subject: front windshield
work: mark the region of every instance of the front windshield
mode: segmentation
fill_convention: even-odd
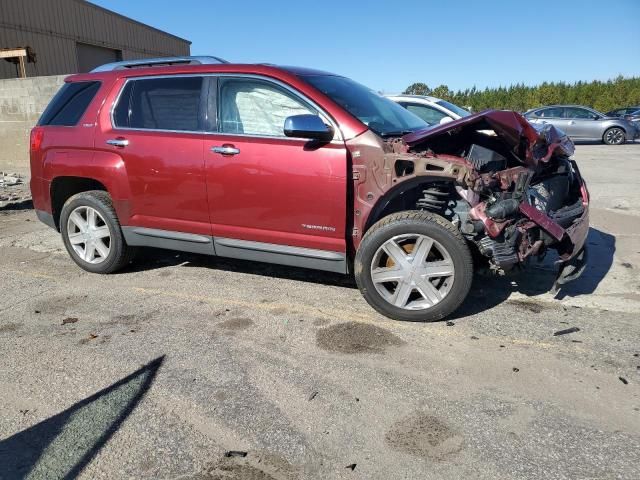
[[[304,75],[304,80],[308,82],[333,100],[379,135],[384,136],[398,136],[429,127],[428,123],[394,102],[359,84],[345,77],[326,75]]]
[[[470,115],[472,114],[468,111],[456,105],[446,101],[442,100],[440,100],[436,101],[436,103],[441,106],[461,117],[465,117]]]

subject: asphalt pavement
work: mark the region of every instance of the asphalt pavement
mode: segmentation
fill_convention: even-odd
[[[0,210],[0,479],[28,478],[297,479],[639,479],[640,471],[640,143],[621,146],[579,145],[575,156],[592,193],[592,226],[589,237],[590,263],[585,275],[553,297],[549,292],[555,276],[552,258],[512,277],[476,276],[470,297],[450,321],[431,324],[401,323],[380,316],[363,301],[352,279],[340,275],[149,249],[124,273],[101,277],[81,271],[68,257],[58,234],[38,222],[32,209]]]

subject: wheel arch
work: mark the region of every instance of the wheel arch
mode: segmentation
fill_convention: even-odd
[[[406,180],[397,184],[386,192],[383,196],[379,198],[365,220],[363,234],[367,232],[376,222],[390,214],[405,210],[415,210],[415,204],[407,208],[406,203],[414,200],[417,194],[419,195],[425,187],[435,184],[450,183],[448,184],[455,185],[454,179],[448,177],[436,176],[416,176],[416,177]]]
[[[65,202],[72,196],[85,191],[98,190],[109,192],[107,187],[101,182],[94,178],[78,176],[57,176],[52,179],[50,186],[51,209],[56,229],[60,231],[60,216]]]

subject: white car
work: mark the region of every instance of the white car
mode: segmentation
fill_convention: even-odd
[[[388,98],[399,104],[431,125],[436,125],[446,123],[464,117],[471,115],[471,112],[464,109],[444,100],[435,97],[418,95],[389,95]]]

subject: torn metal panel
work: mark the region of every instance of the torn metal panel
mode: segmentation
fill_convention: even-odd
[[[468,117],[397,138],[384,140],[369,131],[346,142],[353,163],[354,201],[354,247],[358,246],[361,237],[371,224],[395,209],[426,209],[445,217],[458,227],[467,240],[477,245],[481,253],[487,256],[495,269],[505,270],[534,256],[544,255],[548,248],[557,249],[562,262],[568,262],[582,251],[588,228],[588,192],[576,164],[568,159],[574,152],[573,144],[564,133],[547,124],[536,129],[516,112],[488,110]]]

